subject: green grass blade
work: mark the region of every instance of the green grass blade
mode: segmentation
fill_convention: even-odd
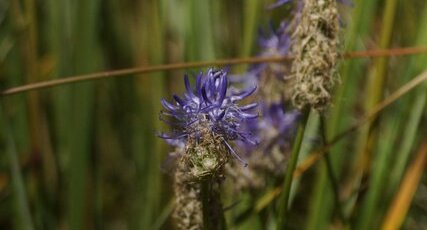
[[[291,154],[290,159],[288,163],[286,172],[285,176],[285,180],[283,184],[283,188],[282,193],[279,199],[278,216],[278,221],[276,229],[284,229],[287,223],[288,219],[288,208],[290,195],[292,184],[293,179],[293,175],[296,165],[298,161],[302,143],[309,115],[309,111],[303,111],[302,118],[300,122],[295,140],[294,140]]]
[[[332,109],[330,119],[328,119],[328,126],[327,139],[331,138],[348,126],[352,119],[352,109],[357,99],[357,88],[359,76],[362,73],[361,68],[365,62],[358,60],[344,60],[340,73],[342,83],[337,86],[334,96],[334,105],[330,108]],[[322,163],[317,170],[317,174],[311,202],[307,225],[307,229],[318,229],[326,228],[330,222],[333,205],[332,191],[329,184],[326,168]],[[376,1],[368,0],[356,1],[354,9],[349,9],[352,14],[348,19],[344,18],[350,24],[345,28],[344,47],[347,52],[364,48],[360,42],[367,37],[369,30],[371,21],[375,15]],[[336,172],[338,180],[342,179],[341,177],[342,165],[345,158],[345,150],[347,143],[343,141],[332,148],[330,155],[334,172]]]
[[[18,159],[15,143],[9,121],[4,113],[3,104],[3,100],[0,105],[0,121],[2,124],[2,133],[5,139],[6,147],[6,152],[9,162],[10,169],[10,173],[12,178],[12,185],[14,194],[15,206],[15,210],[18,217],[16,229],[30,230],[34,229],[29,204],[26,193],[26,190]]]
[[[90,151],[93,113],[93,83],[88,82],[81,85],[70,87],[69,92],[70,94],[58,99],[58,103],[66,103],[57,107],[59,109],[58,114],[62,130],[66,139],[65,146],[61,146],[60,150],[69,161],[64,162],[66,168],[67,208],[67,224],[70,229],[83,229],[86,225],[86,220],[92,213],[88,207],[87,199],[88,177],[90,177],[89,166],[89,155]],[[57,47],[58,50],[63,50],[70,56],[60,56],[65,59],[60,59],[59,72],[68,74],[96,71],[99,64],[99,57],[97,52],[95,40],[96,36],[96,17],[99,5],[99,1],[79,1],[77,2],[68,2],[58,5],[61,11],[66,11],[69,18],[62,18],[64,23],[70,23],[66,33],[68,36],[59,35],[57,43],[61,46],[66,46],[71,38],[71,44],[79,48],[67,47]]]

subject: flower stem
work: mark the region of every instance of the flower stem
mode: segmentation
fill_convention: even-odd
[[[204,180],[201,184],[201,197],[203,209],[203,222],[204,230],[219,230],[226,229],[225,224],[225,219],[220,199],[220,194],[217,187],[215,189],[216,182],[209,180]]]
[[[327,174],[330,180],[333,192],[333,194],[335,202],[335,207],[339,217],[344,224],[348,221],[347,220],[344,214],[340,199],[339,191],[339,187],[337,178],[334,172],[332,161],[330,155],[327,153],[325,153],[324,158],[326,164]],[[320,120],[320,125],[322,140],[322,141],[325,146],[328,142],[327,143],[326,126],[325,117],[321,115]]]
[[[21,171],[17,154],[16,146],[12,130],[10,126],[10,121],[7,116],[3,108],[3,101],[0,101],[0,122],[2,123],[3,127],[2,131],[5,139],[4,142],[6,145],[6,153],[9,161],[10,167],[10,173],[12,181],[11,185],[13,191],[15,208],[17,217],[15,222],[17,229],[32,230],[34,229],[33,224],[31,213],[23,176]]]
[[[283,191],[279,201],[279,212],[277,228],[279,230],[285,228],[287,217],[287,211],[288,207],[291,188],[293,177],[293,173],[296,167],[304,134],[309,115],[309,110],[305,109],[302,113],[302,119],[299,125],[297,135],[292,147],[291,157],[287,167],[287,170],[283,187]]]
[[[211,222],[209,214],[209,195],[210,191],[209,186],[209,182],[207,181],[203,181],[201,187],[201,195],[203,211],[203,223],[204,229],[208,230],[211,229]]]

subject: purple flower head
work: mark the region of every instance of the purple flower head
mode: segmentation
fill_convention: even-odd
[[[289,135],[294,128],[297,121],[299,117],[299,113],[297,110],[285,112],[283,107],[283,103],[275,103],[265,106],[263,116],[264,114],[264,119],[259,125],[259,129],[275,129],[278,135]],[[280,139],[285,139],[284,137]]]
[[[287,33],[286,30],[289,24],[284,21],[280,24],[279,28],[275,31],[271,26],[270,29],[269,35],[265,35],[264,31],[260,31],[260,35],[259,42],[260,45],[263,49],[262,56],[274,56],[278,55],[282,56],[288,53],[290,46],[290,37]]]
[[[206,74],[200,73],[196,76],[196,82],[194,90],[191,86],[188,76],[184,76],[184,80],[186,91],[183,97],[173,96],[175,102],[170,103],[162,98],[161,102],[165,110],[161,112],[160,118],[167,123],[174,125],[175,129],[171,133],[159,135],[165,139],[171,139],[184,142],[189,138],[193,138],[197,140],[201,137],[203,131],[208,131],[221,137],[229,150],[239,159],[240,159],[230,146],[228,141],[240,140],[247,143],[254,143],[251,138],[251,134],[242,130],[241,127],[242,123],[247,120],[257,118],[257,114],[252,113],[254,109],[257,105],[254,103],[243,106],[239,106],[237,102],[251,95],[256,89],[255,85],[248,90],[236,92],[228,89],[228,85],[227,72],[221,70],[209,69]]]
[[[263,150],[263,152],[268,153],[271,147],[276,146],[280,148],[284,148],[288,143],[290,139],[294,134],[295,128],[300,115],[297,110],[291,111],[285,111],[283,102],[276,102],[278,103],[264,104],[261,105],[262,115],[258,122],[247,121],[245,125],[247,130],[253,134],[255,139],[259,141],[262,145],[257,147]],[[245,149],[249,153],[255,150],[254,147],[240,142],[239,144],[241,148]]]
[[[258,44],[262,51],[257,56],[266,57],[281,57],[286,55],[289,53],[290,45],[290,37],[286,31],[288,26],[287,22],[282,22],[279,27],[275,30],[270,26],[268,31],[260,29],[259,32]],[[257,64],[250,65],[248,72],[243,75],[238,75],[232,76],[231,80],[234,82],[243,84],[244,85],[253,84],[259,82],[266,69],[268,69],[275,75],[280,78],[284,76],[284,69],[282,63],[261,63]]]

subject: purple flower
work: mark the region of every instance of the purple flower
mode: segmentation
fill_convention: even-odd
[[[274,103],[266,106],[263,110],[264,119],[259,123],[258,128],[260,130],[274,130],[275,135],[278,139],[279,145],[284,145],[285,140],[288,140],[290,135],[293,135],[293,131],[295,131],[295,126],[300,115],[297,110],[285,112],[284,108],[283,103]]]
[[[239,76],[234,76],[234,81],[243,85],[254,84],[267,84],[271,82],[278,85],[263,85],[265,89],[270,89],[264,92],[260,91],[260,98],[262,101],[260,106],[262,117],[255,122],[249,120],[245,122],[245,128],[248,132],[253,134],[255,140],[261,144],[255,148],[253,145],[248,145],[239,141],[239,147],[245,150],[249,155],[255,150],[261,150],[268,152],[273,145],[281,147],[288,143],[289,137],[294,129],[298,116],[297,112],[285,111],[283,98],[278,97],[271,101],[265,97],[275,93],[271,89],[280,84],[285,84],[282,77],[286,76],[287,68],[283,63],[262,63],[249,66],[249,70],[243,75]],[[288,23],[282,22],[278,29],[274,31],[271,27],[268,35],[264,31],[260,31],[259,45],[262,51],[258,56],[283,56],[289,53],[290,43],[290,38],[287,32]],[[274,77],[267,80],[270,77]]]
[[[270,29],[269,35],[266,36],[263,32],[264,31],[260,31],[260,36],[259,41],[260,47],[264,49],[262,53],[262,56],[275,56],[279,55],[282,56],[288,53],[290,46],[290,38],[286,31],[287,27],[288,27],[288,23],[284,22],[282,22],[279,27],[275,32],[271,26]]]
[[[228,85],[227,72],[220,70],[209,69],[206,74],[200,73],[196,76],[196,80],[195,89],[191,88],[190,82],[187,74],[184,78],[186,91],[183,97],[173,96],[175,102],[170,103],[162,98],[161,102],[165,110],[161,112],[160,118],[175,127],[171,133],[167,134],[161,134],[160,137],[185,142],[190,138],[195,138],[197,141],[201,136],[203,131],[208,131],[220,136],[223,140],[227,148],[239,159],[240,159],[230,146],[228,141],[240,140],[247,143],[254,143],[250,133],[244,131],[241,127],[244,121],[257,118],[257,114],[252,113],[257,104],[254,103],[243,106],[239,106],[237,102],[251,95],[256,89],[255,85],[248,90],[236,92],[228,89]]]
[[[277,1],[269,6],[268,9],[273,9],[280,6],[285,4],[286,3],[290,2],[292,0],[277,0]]]
[[[280,102],[275,103],[267,104],[261,104],[262,116],[257,122],[247,121],[245,125],[246,130],[253,134],[254,138],[262,144],[256,148],[245,143],[239,142],[239,146],[245,150],[249,154],[253,151],[260,148],[263,152],[268,153],[273,146],[277,146],[282,149],[286,146],[293,135],[296,128],[296,125],[299,118],[300,114],[297,110],[289,111],[285,111],[284,107],[284,103]]]
[[[270,26],[269,31],[259,30],[259,35],[258,42],[259,46],[262,50],[258,56],[265,57],[281,57],[286,55],[289,53],[290,43],[290,37],[286,31],[288,26],[287,22],[282,22],[277,30],[275,30]],[[254,64],[250,66],[248,71],[241,75],[235,75],[231,76],[230,80],[234,83],[239,83],[246,87],[249,85],[255,84],[260,81],[260,79],[264,73],[267,67],[272,74],[279,78],[282,78],[284,74],[284,68],[282,63],[260,63],[258,64]]]

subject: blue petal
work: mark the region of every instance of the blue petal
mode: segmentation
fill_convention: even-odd
[[[184,78],[185,87],[187,92],[190,97],[194,97],[193,91],[192,91],[188,77],[188,75],[185,75]]]
[[[209,103],[210,104],[212,104],[211,100],[209,99],[207,94],[206,89],[204,86],[201,91],[202,91],[202,95],[203,99]]]
[[[228,78],[224,76],[221,80],[220,84],[220,88],[218,89],[220,89],[219,96],[220,96],[218,100],[218,104],[222,104],[222,102],[223,102],[226,95],[228,82],[227,79]]]
[[[227,110],[223,110],[216,118],[217,122],[218,121],[223,119],[225,115]]]
[[[173,95],[173,98],[182,106],[188,105],[187,104],[187,103],[179,97],[177,95]]]
[[[247,111],[255,108],[259,105],[256,103],[251,103],[253,104],[249,104],[245,106],[240,107],[240,110],[243,111]]]
[[[232,148],[228,143],[228,142],[224,140],[225,141],[223,141],[234,157],[239,160],[243,165],[244,163],[244,167],[247,167],[248,163],[243,160]]]
[[[279,0],[275,3],[271,4],[268,8],[269,10],[270,8],[270,10],[278,7],[291,1],[292,0]]]
[[[243,117],[245,119],[253,119],[258,117],[260,115],[256,114],[253,114],[241,112],[238,114]]]
[[[201,73],[199,73],[196,77],[196,93],[199,98],[203,95],[201,95],[202,82],[202,78],[203,74]]]
[[[173,111],[178,109],[179,108],[171,104],[164,99],[161,99],[161,103],[164,107],[165,108],[170,111]]]
[[[181,135],[175,136],[171,136],[167,134],[163,133],[159,134],[159,138],[160,137],[164,139],[179,139],[183,138],[189,134],[185,134],[187,133]]]
[[[257,87],[255,85],[252,89],[245,91],[242,92],[242,93],[235,95],[232,96],[231,99],[232,102],[236,101],[241,100],[249,96],[253,93],[254,93]]]

